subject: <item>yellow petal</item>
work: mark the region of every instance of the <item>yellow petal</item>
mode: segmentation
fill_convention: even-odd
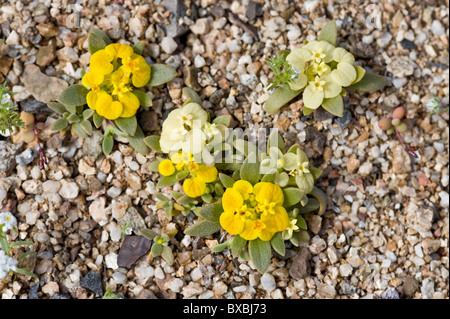
[[[187,196],[192,197],[190,198],[195,198],[204,194],[206,189],[206,184],[198,179],[199,178],[192,178],[190,179],[186,179],[183,184],[183,188]]]
[[[82,85],[88,88],[98,86],[102,83],[104,79],[104,75],[101,73],[90,71],[89,71],[83,76],[82,81]]]
[[[228,188],[223,195],[222,200],[222,205],[225,211],[229,212],[233,212],[233,213],[242,207],[244,203],[244,200],[242,196],[239,192],[232,188]]]
[[[332,76],[328,76],[325,78],[326,82],[324,86],[324,97],[327,98],[331,98],[335,97],[340,94],[341,90],[342,92],[342,87],[338,84],[333,81],[331,77]]]
[[[300,90],[305,87],[305,86],[307,83],[307,78],[306,74],[301,73],[295,81],[296,82],[290,83],[289,84],[290,88],[293,90]]]
[[[300,71],[298,72],[303,72],[305,68],[306,64],[306,63],[309,59],[312,53],[308,50],[303,48],[296,48],[286,57],[286,61],[291,65],[295,67]]]
[[[144,58],[140,57],[141,59],[138,60],[138,64],[137,66],[138,70],[131,73],[133,73],[132,78],[132,82],[135,87],[142,87],[146,85],[149,81],[151,76],[151,70],[150,66],[146,63]]]
[[[244,239],[249,240],[253,240],[259,237],[261,233],[261,232],[265,227],[264,223],[260,220],[253,220],[247,219],[245,222],[244,229],[238,234]]]
[[[173,162],[168,159],[165,159],[159,163],[158,168],[159,172],[164,176],[168,176],[172,175],[175,171],[175,166],[174,168]]]
[[[235,215],[234,212],[228,211],[224,211],[220,216],[220,224],[224,230],[226,230],[229,234],[233,235],[237,235],[241,233],[244,228],[245,223],[240,217]]]
[[[114,68],[111,62],[114,58],[115,57],[108,54],[104,49],[96,52],[91,56],[90,61],[90,71],[92,71],[95,73],[103,74],[108,74],[112,72]]]
[[[119,100],[122,104],[123,108],[122,114],[119,116],[126,118],[134,116],[139,108],[140,104],[139,99],[133,93],[129,92],[127,93],[122,94],[119,96]]]
[[[264,223],[266,226],[266,230],[270,232],[276,232],[285,230],[288,227],[289,223],[289,217],[287,213],[285,208],[281,206],[277,206],[273,208],[275,212],[274,214],[266,213],[266,212],[261,214],[261,219]]]
[[[114,43],[107,46],[106,45],[105,51],[109,53],[110,55],[121,58],[125,58],[131,56],[134,52],[132,47],[128,45],[118,43]]]
[[[356,78],[357,74],[355,69],[352,64],[346,62],[342,62],[338,64],[336,69],[334,69],[331,73],[331,77],[333,81],[341,86],[345,87],[351,85]]]
[[[94,110],[96,109],[97,98],[98,96],[98,92],[91,91],[89,91],[86,97],[87,103],[89,107],[90,108]]]
[[[283,193],[281,189],[277,184],[266,182],[259,182],[261,183],[257,183],[254,187],[254,192],[256,200],[260,203],[264,203],[266,200],[270,203],[274,202],[278,205],[282,205],[284,201],[284,197]]]
[[[110,108],[113,101],[111,96],[104,91],[102,90],[96,93],[96,95],[92,95],[91,100],[91,104],[92,102],[95,107],[95,109],[99,115],[104,116],[104,113],[105,115],[107,109]]]
[[[215,166],[212,167],[204,165],[201,165],[197,171],[197,178],[206,183],[210,183],[215,181],[217,178],[218,172]]]
[[[253,186],[248,181],[244,180],[239,180],[234,183],[232,188],[236,190],[241,194],[244,199],[245,200],[247,200],[249,197],[249,193],[250,195],[253,191]]]
[[[269,241],[271,240],[273,236],[276,232],[271,232],[266,229],[262,229],[260,235],[259,233],[259,238],[264,241]]]
[[[105,92],[104,91],[100,91],[97,98],[97,102],[95,105],[96,110],[98,114],[106,118],[106,119],[113,120],[118,118],[121,114],[123,110],[122,104],[118,101],[113,101],[111,96],[109,95]]]
[[[310,109],[316,109],[322,104],[324,96],[324,92],[323,91],[315,90],[313,84],[312,86],[311,84],[307,86],[303,92],[303,97],[304,105]]]

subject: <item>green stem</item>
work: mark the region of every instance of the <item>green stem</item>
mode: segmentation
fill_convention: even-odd
[[[326,211],[327,207],[327,197],[324,192],[315,186],[314,185],[313,191],[310,193],[309,194],[316,198],[319,202],[320,205],[318,215],[321,215]]]

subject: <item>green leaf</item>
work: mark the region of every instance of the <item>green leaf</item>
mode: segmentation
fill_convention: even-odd
[[[241,236],[237,235],[235,236],[234,236],[230,243],[230,247],[233,257],[238,257],[241,252],[244,248],[247,243],[247,240],[243,239]]]
[[[174,259],[173,256],[172,250],[167,246],[163,246],[162,252],[161,253],[161,257],[165,260],[167,264],[171,265],[172,264]]]
[[[202,200],[206,203],[210,203],[211,202],[213,198],[211,194],[210,193],[206,193],[202,195],[201,196]]]
[[[140,42],[135,43],[132,48],[133,48],[134,53],[140,55],[142,55],[144,47],[144,43],[142,41],[138,41]]]
[[[88,45],[89,51],[92,55],[93,54],[99,50],[104,49],[107,45],[111,43],[111,41],[107,35],[102,31],[98,29],[92,29],[89,34],[88,37]]]
[[[87,88],[80,84],[77,84],[70,86],[66,89],[58,96],[57,101],[67,106],[73,106],[71,107],[81,106],[86,104],[86,97],[89,91]],[[76,113],[74,112],[73,112],[67,108],[71,113]]]
[[[295,90],[288,89],[280,86],[274,90],[266,102],[265,107],[266,112],[270,114],[274,114],[275,113],[281,108],[301,93],[301,90],[293,91]]]
[[[103,140],[102,144],[102,148],[103,152],[105,155],[110,154],[114,145],[114,140],[112,135],[106,135]]]
[[[80,124],[80,125],[89,136],[92,135],[93,131],[92,125],[89,121],[85,120],[83,120]]]
[[[180,171],[176,173],[176,176],[178,180],[180,180],[184,178],[188,175],[188,172],[183,170],[184,171]]]
[[[223,212],[224,211],[221,202],[215,202],[217,203],[210,204],[201,209],[199,212],[200,215],[207,220],[214,222],[219,222],[220,216]]]
[[[228,243],[229,242],[224,242],[226,243],[219,244],[215,246],[211,249],[212,252],[217,253],[223,251],[226,247],[227,249]]]
[[[186,100],[185,104],[188,104],[192,102],[197,104],[202,105],[202,101],[200,97],[196,92],[196,91],[189,87],[184,87],[182,90],[183,94],[187,97],[187,102]]]
[[[15,241],[17,242],[14,242],[9,246],[12,247],[23,245],[31,245],[35,244],[31,241]]]
[[[79,122],[81,119],[78,115],[74,114],[70,114],[67,118],[67,119],[70,125],[71,124],[72,124],[76,122]]]
[[[125,118],[119,118],[114,121],[118,128],[127,134],[131,136],[134,136],[136,132],[138,124],[137,121],[136,116],[131,116],[133,117]]]
[[[267,174],[262,177],[261,182],[268,182],[273,183],[275,181],[276,177],[276,173],[272,173],[274,174]]]
[[[57,113],[62,115],[63,114],[67,111],[66,107],[62,104],[57,102],[48,102],[47,105],[49,108]]]
[[[152,106],[152,101],[150,97],[144,92],[140,90],[133,90],[132,93],[139,99],[140,105],[141,106],[145,107],[149,107]]]
[[[260,273],[264,273],[267,269],[270,263],[271,257],[271,246],[269,241],[263,241],[259,238],[254,240],[249,241],[248,250],[249,250],[250,258],[256,268]]]
[[[161,152],[160,143],[160,136],[156,135],[152,135],[147,137],[143,140],[145,144],[155,151],[157,152]]]
[[[319,201],[314,198],[308,198],[308,201],[306,205],[304,206],[297,206],[298,209],[299,207],[299,212],[300,214],[304,214],[312,212],[320,208],[320,204]]]
[[[314,186],[313,190],[309,194],[316,198],[319,202],[320,206],[319,210],[318,215],[322,215],[326,210],[327,206],[327,198],[324,192],[315,186]]]
[[[284,199],[283,206],[285,207],[289,207],[298,203],[304,195],[304,194],[300,189],[290,187],[292,188],[286,188],[282,189],[284,195]]]
[[[157,199],[164,202],[169,202],[169,198],[168,198],[164,195],[160,193],[156,193],[154,194]]]
[[[314,112],[315,110],[316,109],[311,109],[305,106],[303,106],[303,114],[306,116]]]
[[[221,124],[227,127],[229,127],[229,126],[231,122],[231,116],[229,115],[222,115],[215,118],[212,123],[217,124]]]
[[[17,268],[14,272],[22,275],[29,276],[35,278],[39,278],[36,275],[26,270],[21,268]]]
[[[82,113],[82,117],[84,120],[88,120],[89,119],[94,115],[95,111],[89,108],[85,109]]]
[[[176,178],[176,174],[175,174],[168,176],[164,176],[160,178],[157,184],[157,187],[161,188],[164,187],[168,187],[173,185],[179,180]]]
[[[102,126],[103,118],[104,120],[103,116],[100,116],[97,112],[94,112],[93,117],[93,122],[96,128],[100,128]]]
[[[138,125],[135,133],[134,136],[128,136],[127,138],[129,142],[130,145],[138,152],[143,155],[147,155],[150,151],[150,150],[144,142],[143,140],[145,136],[142,130]]]
[[[200,237],[209,235],[215,233],[221,229],[221,228],[220,224],[216,222],[212,222],[208,220],[203,220],[187,228],[184,232],[186,235],[193,236],[200,236]]]
[[[214,187],[214,190],[217,196],[223,196],[224,192],[224,188],[223,187],[220,183],[216,183]]]
[[[342,117],[344,109],[342,96],[341,95],[337,95],[336,97],[323,100],[322,105],[323,108],[332,114],[339,117]]]
[[[77,135],[82,138],[87,138],[88,136],[84,129],[83,128],[80,123],[73,123],[71,127],[71,130]]]
[[[313,176],[314,180],[317,180],[321,175],[323,171],[319,169],[313,167],[309,167],[309,169],[310,171]]]
[[[176,198],[177,203],[184,206],[190,204],[195,200],[190,197],[184,194],[183,193],[180,197]]]
[[[383,76],[370,72],[366,72],[363,77],[359,82],[355,83],[350,86],[351,87],[361,91],[368,92],[372,92],[376,91],[381,90],[385,87],[386,83],[386,78]]]
[[[60,131],[66,129],[69,124],[68,120],[64,118],[59,118],[61,119],[56,120],[53,124],[51,129],[55,131]]]
[[[298,233],[297,231],[297,236],[298,240],[299,240],[303,242],[307,242],[305,243],[309,242],[310,238],[308,231],[303,229],[299,229],[301,230]]]
[[[163,248],[163,246],[162,245],[158,243],[154,243],[151,248],[151,254],[154,256],[158,256],[161,252]]]
[[[269,150],[272,147],[276,147],[282,151],[280,152],[284,152],[284,141],[277,129],[274,129],[269,136],[268,141],[267,149]]]
[[[300,228],[306,230],[307,230],[307,224],[305,220],[301,215],[297,215],[296,220],[297,218],[297,222],[296,225]]]
[[[283,240],[280,232],[277,232],[272,238],[270,241],[270,243],[272,247],[276,252],[282,256],[286,255],[285,254],[285,244]]]
[[[328,22],[323,28],[320,33],[318,37],[318,41],[326,41],[333,45],[336,45],[337,35],[337,26],[335,20]]]
[[[225,188],[231,188],[234,184],[235,180],[227,175],[222,173],[219,173],[219,178]]]
[[[259,174],[260,166],[258,163],[253,163],[249,162],[249,157],[251,160],[251,156],[249,156],[244,162],[241,167],[240,172],[240,178],[249,182],[253,185],[254,185],[259,182],[260,178],[260,172]]]
[[[36,253],[35,251],[29,251],[27,252],[26,252],[21,255],[20,256],[18,259],[19,262],[25,258],[30,255],[32,255]]]
[[[252,143],[242,139],[236,139],[233,144],[236,149],[238,151],[246,156],[251,153],[258,154],[258,150],[256,146]]]
[[[148,167],[150,171],[154,172],[158,172],[159,170],[158,168],[159,164],[161,161],[157,159],[157,160],[152,161],[150,162]]]
[[[355,80],[353,81],[352,85],[359,82],[364,76],[366,72],[366,70],[365,69],[359,66],[354,66],[355,70],[357,74],[357,76]]]
[[[151,77],[147,85],[152,86],[157,86],[161,85],[170,81],[176,77],[177,73],[172,67],[162,64],[154,64],[150,66],[151,68]]]

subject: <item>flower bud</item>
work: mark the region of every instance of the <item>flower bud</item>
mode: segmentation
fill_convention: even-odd
[[[401,124],[401,123],[400,119],[396,118],[395,118],[393,119],[392,119],[391,123],[393,124],[391,125],[397,126]]]
[[[402,132],[401,133],[406,131],[407,130],[407,126],[403,123],[401,123],[401,124],[397,126],[397,127],[398,132]]]
[[[388,118],[383,118],[379,120],[378,125],[380,129],[385,130],[389,130],[387,129],[391,128],[391,120]]]
[[[402,106],[401,107],[397,107],[393,112],[392,114],[394,119],[402,119],[406,113],[406,109]]]

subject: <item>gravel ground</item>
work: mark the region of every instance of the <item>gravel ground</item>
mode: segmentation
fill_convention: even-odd
[[[31,267],[39,280],[20,275],[0,282],[0,294],[3,299],[101,298],[107,287],[124,298],[324,299],[392,298],[445,299],[449,298],[449,152],[448,113],[430,115],[423,103],[434,95],[448,105],[449,79],[449,2],[436,0],[419,1],[383,0],[375,4],[366,0],[291,1],[155,0],[1,1],[0,16],[1,36],[5,41],[0,58],[0,82],[8,81],[19,107],[47,125],[39,134],[50,163],[42,172],[32,145],[12,144],[11,138],[0,139],[0,211],[12,211],[17,218],[19,232],[11,240],[33,240],[36,254],[23,260],[20,265]],[[47,128],[58,117],[45,106],[66,86],[80,81],[81,71],[88,66],[87,34],[92,27],[102,28],[113,40],[128,43],[144,41],[144,55],[152,62],[166,63],[177,69],[178,77],[166,86],[150,89],[154,107],[141,113],[143,131],[158,135],[163,119],[171,109],[182,103],[181,89],[185,86],[193,87],[202,97],[205,109],[213,115],[231,113],[236,127],[249,128],[278,127],[288,144],[301,143],[315,166],[325,170],[317,185],[329,195],[329,207],[324,215],[308,219],[311,241],[299,248],[289,246],[285,257],[275,255],[267,273],[260,275],[249,262],[233,260],[228,250],[213,255],[209,249],[221,240],[220,233],[203,239],[185,236],[182,230],[195,222],[194,216],[178,216],[169,222],[162,211],[156,209],[155,186],[159,175],[149,171],[148,166],[155,153],[144,156],[135,153],[128,145],[119,143],[108,157],[100,152],[98,134],[86,139],[63,137]],[[320,111],[305,117],[301,115],[302,102],[292,103],[273,116],[264,113],[263,106],[268,97],[267,88],[271,73],[265,61],[278,50],[295,48],[307,40],[313,40],[322,26],[331,19],[338,21],[340,45],[350,50],[362,64],[387,77],[389,83],[383,91],[369,94],[349,93],[345,99],[345,113],[341,119]],[[171,267],[158,257],[151,259],[146,254],[130,267],[118,267],[118,254],[123,241],[119,226],[132,219],[134,230],[144,227],[166,231],[177,227],[178,233],[170,242],[176,261]],[[404,134],[405,143],[420,146],[420,159],[410,157],[395,136],[388,136],[378,128],[377,121],[397,106],[406,106],[410,130]]]

